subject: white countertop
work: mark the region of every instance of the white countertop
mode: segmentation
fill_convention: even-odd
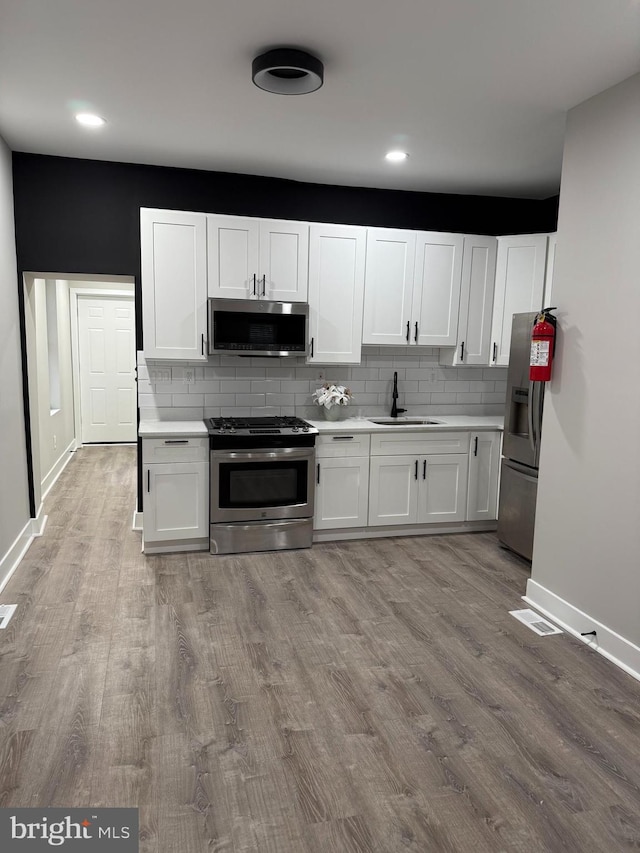
[[[158,438],[179,436],[184,437],[205,437],[209,434],[204,421],[161,421],[141,420],[139,426],[138,435],[143,438]]]
[[[351,418],[337,421],[317,420],[307,420],[310,424],[317,428],[321,434],[341,432],[401,432],[418,430],[427,432],[463,429],[467,430],[488,431],[503,430],[504,422],[504,417],[500,415],[487,416],[439,415],[431,416],[426,414],[425,419],[438,421],[438,424],[422,424],[408,423],[401,425],[382,425],[373,423],[365,417]]]

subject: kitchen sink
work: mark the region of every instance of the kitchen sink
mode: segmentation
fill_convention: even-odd
[[[388,426],[387,425],[417,426],[424,425],[437,425],[443,423],[439,421],[431,419],[416,417],[399,417],[395,418],[387,417],[383,417],[379,418],[368,418],[369,421],[375,424]]]

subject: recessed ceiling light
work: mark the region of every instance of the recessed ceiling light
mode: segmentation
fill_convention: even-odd
[[[317,90],[323,85],[324,67],[321,61],[305,51],[291,48],[280,48],[271,50],[255,58],[252,64],[252,78],[255,85],[263,90],[274,93],[288,95],[306,94]]]
[[[91,127],[100,127],[107,123],[105,119],[95,114],[89,113],[78,113],[75,117],[78,122],[84,126]]]
[[[385,155],[385,159],[391,162],[401,162],[407,159],[409,155],[406,152],[398,150],[392,150]]]

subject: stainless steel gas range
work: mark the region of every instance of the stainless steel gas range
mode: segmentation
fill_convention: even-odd
[[[220,554],[311,547],[314,507],[315,440],[318,430],[296,417],[215,418],[207,420],[210,446],[210,552]]]

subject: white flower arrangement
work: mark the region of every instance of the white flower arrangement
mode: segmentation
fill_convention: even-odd
[[[342,385],[338,385],[334,383],[325,382],[322,387],[315,390],[312,395],[313,402],[319,406],[323,406],[329,410],[334,406],[347,406],[352,399],[353,395],[350,389]]]

